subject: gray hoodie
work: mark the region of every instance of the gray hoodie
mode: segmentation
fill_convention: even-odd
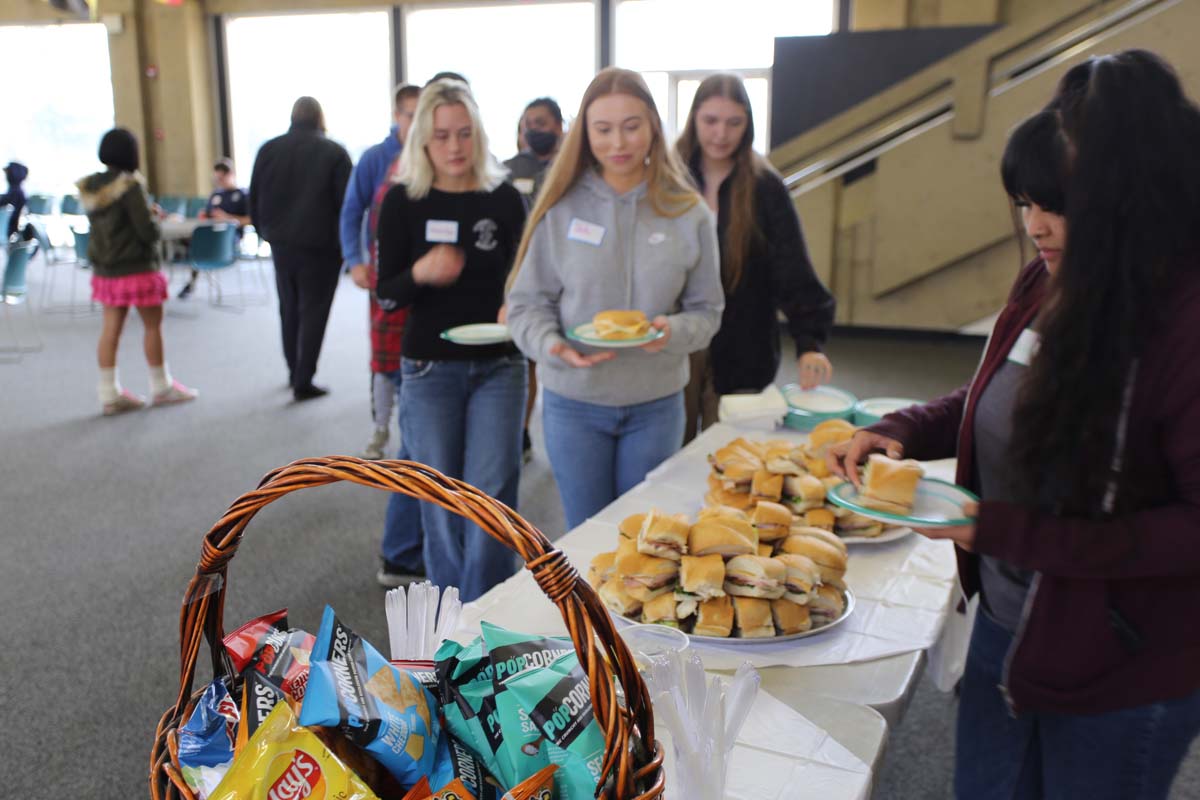
[[[532,234],[529,248],[507,300],[507,323],[519,348],[538,364],[538,379],[550,390],[569,399],[609,406],[624,406],[652,401],[680,391],[689,380],[688,353],[706,348],[720,324],[725,299],[719,272],[719,251],[713,215],[702,202],[675,219],[657,215],[647,198],[645,183],[620,196],[598,175],[588,170],[547,213]],[[564,332],[591,320],[597,312],[611,309],[640,309],[651,319],[661,314],[669,317],[671,337],[664,351],[652,355],[638,348],[616,349],[616,358],[588,368],[571,367],[549,350],[562,341],[585,355],[603,350],[565,339]]]

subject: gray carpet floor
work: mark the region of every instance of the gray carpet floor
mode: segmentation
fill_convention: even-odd
[[[145,798],[148,755],[155,725],[179,687],[179,602],[198,558],[202,535],[241,493],[251,490],[265,472],[301,457],[359,452],[370,434],[365,296],[345,280],[335,300],[317,380],[333,393],[305,404],[292,403],[279,344],[274,299],[233,312],[209,306],[203,287],[189,302],[170,302],[165,327],[169,363],[176,376],[202,392],[195,403],[102,419],[95,396],[98,315],[35,314],[45,348],[18,363],[0,364],[0,751],[0,795],[7,797]],[[383,592],[373,582],[386,495],[376,490],[341,484],[291,493],[262,511],[250,524],[230,571],[225,617],[229,629],[246,619],[287,605],[293,624],[314,630],[326,602],[367,639],[386,644]],[[927,398],[953,388],[971,377],[982,341],[842,334],[830,346],[837,384],[861,396],[900,395]],[[923,679],[904,722],[892,733],[877,784],[878,798],[938,798],[950,796],[955,702]],[[553,538],[563,532],[563,516],[534,418],[535,456],[523,472],[519,511]],[[140,323],[131,319],[120,348],[121,381],[138,392],[147,392]],[[1177,784],[1175,797],[1200,797],[1200,755],[1194,749]],[[24,308],[8,308],[22,336],[31,336]],[[35,301],[46,276],[39,258],[30,277]],[[9,332],[0,318],[0,348]],[[208,674],[202,657],[197,684]]]

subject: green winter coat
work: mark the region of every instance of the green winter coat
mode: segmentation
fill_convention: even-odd
[[[160,228],[150,209],[149,199],[141,173],[111,170],[90,175],[77,181],[81,201],[90,222],[88,257],[97,275],[104,277],[117,277],[153,271],[159,269],[159,252]]]

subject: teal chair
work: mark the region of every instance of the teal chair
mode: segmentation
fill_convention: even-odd
[[[260,295],[247,295],[245,291],[243,270],[234,268],[238,265],[237,225],[228,223],[216,223],[197,226],[193,232],[189,247],[189,260],[194,268],[204,277],[209,286],[210,304],[227,310],[242,311],[240,307],[228,305],[218,273],[232,269],[236,272],[239,284],[239,293],[235,296],[243,306],[251,303],[261,304],[266,302],[265,292]]]
[[[176,214],[182,216],[186,216],[187,206],[187,198],[179,196],[164,196],[158,199],[159,206],[168,214]]]
[[[0,236],[5,243],[8,237],[8,226],[12,216],[13,206],[8,204],[0,206]]]
[[[27,270],[29,262],[37,248],[37,244],[32,241],[10,243],[6,248],[7,256],[0,286],[0,307],[5,317],[5,322],[12,337],[12,345],[0,345],[0,352],[11,353],[21,354],[41,350],[43,346],[41,336],[37,329],[32,305],[29,301],[27,283]],[[14,324],[12,307],[22,304],[26,306],[30,329],[34,338],[34,344],[23,344]]]
[[[60,205],[61,213],[65,216],[86,216],[86,212],[83,207],[79,197],[74,195],[68,195],[63,197]]]
[[[190,219],[198,218],[201,212],[205,210],[209,199],[205,197],[188,197],[186,205],[186,217]]]
[[[25,213],[40,216],[52,216],[54,213],[54,197],[50,195],[36,194],[38,195],[29,195],[26,199]]]

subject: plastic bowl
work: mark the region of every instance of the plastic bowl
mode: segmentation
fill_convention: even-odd
[[[919,405],[921,401],[907,398],[889,397],[863,399],[856,404],[854,411],[854,423],[859,427],[873,424],[881,420],[886,415],[895,411],[914,405]]]
[[[676,652],[681,653],[689,648],[689,637],[680,629],[658,624],[634,624],[626,627],[618,627],[617,631],[630,650],[638,667],[644,669],[652,658]]]
[[[805,391],[793,383],[784,388],[783,393],[790,409],[784,419],[785,426],[807,432],[821,422],[832,419],[852,419],[857,401],[855,396],[843,390],[828,386],[821,386]]]

